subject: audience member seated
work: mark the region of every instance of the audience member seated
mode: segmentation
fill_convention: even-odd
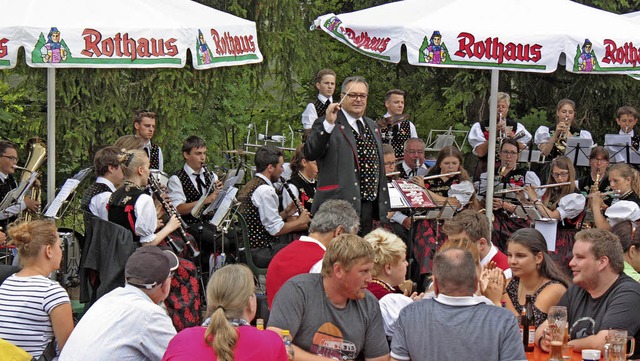
[[[491,231],[488,219],[485,214],[470,210],[464,210],[455,217],[444,222],[443,229],[449,240],[456,240],[462,238],[468,238],[476,244],[481,258],[481,264],[484,268],[491,262],[500,269],[504,271],[504,274],[507,279],[511,279],[511,271],[509,267],[507,256],[498,249],[489,239]]]
[[[571,257],[571,251],[575,234],[584,214],[586,199],[578,190],[575,185],[575,171],[571,160],[566,156],[561,156],[554,159],[551,163],[551,170],[547,184],[557,184],[557,186],[546,188],[542,198],[538,197],[537,191],[532,186],[526,186],[525,191],[536,210],[543,218],[552,219],[556,223],[555,230],[555,235],[548,235],[546,239],[549,251],[555,261],[566,270]],[[548,225],[549,221],[535,221],[536,228]],[[555,250],[551,245],[555,245]]]
[[[279,148],[270,145],[259,148],[255,155],[256,174],[240,191],[237,198],[241,204],[239,211],[246,218],[248,236],[251,242],[251,249],[253,262],[257,267],[266,268],[276,253],[287,245],[283,243],[277,243],[277,237],[293,232],[307,230],[310,219],[310,213],[306,210],[294,220],[286,220],[295,213],[295,203],[289,204],[284,211],[279,212],[279,200],[273,183],[279,180],[283,170],[282,166],[284,162],[283,153]]]
[[[371,272],[372,276],[372,281],[368,284],[367,288],[379,301],[382,315],[384,323],[385,333],[390,340],[393,337],[395,322],[401,309],[415,300],[423,298],[424,294],[411,293],[411,286],[403,290],[399,287],[407,283],[405,281],[408,263],[406,259],[406,246],[400,238],[393,234],[383,229],[379,228],[365,235],[365,239],[370,243],[374,251],[374,264]]]
[[[342,200],[327,200],[318,210],[313,219],[309,228],[310,234],[292,242],[277,253],[269,264],[266,277],[266,289],[268,305],[270,309],[275,296],[284,283],[294,276],[306,273],[321,273],[322,259],[329,244],[333,239],[343,233],[357,234],[359,224],[359,217],[349,202]]]
[[[0,286],[0,337],[26,351],[37,360],[45,353],[51,359],[56,356],[56,349],[62,351],[74,326],[69,296],[59,283],[48,279],[49,274],[60,267],[62,256],[62,243],[54,223],[42,220],[11,225],[8,232],[12,244],[17,246],[23,269],[8,277]]]
[[[507,254],[513,277],[507,286],[506,291],[502,299],[508,309],[514,312],[515,316],[520,316],[526,305],[526,295],[532,295],[534,323],[536,327],[546,320],[549,307],[554,306],[564,294],[569,284],[567,277],[547,252],[546,242],[542,234],[534,228],[523,228],[513,233],[507,243]]]
[[[484,360],[526,360],[517,320],[510,312],[500,307],[487,305],[473,297],[478,285],[477,267],[470,252],[462,249],[448,249],[435,255],[433,272],[436,297],[412,303],[402,310],[396,324],[396,329],[391,345],[391,360],[467,360],[480,358]]]
[[[60,361],[87,360],[101,361],[114,360],[142,360],[159,361],[164,353],[169,342],[176,332],[171,320],[164,309],[158,305],[168,296],[173,273],[178,267],[178,258],[171,251],[163,251],[157,247],[140,247],[130,256],[125,267],[126,285],[112,291],[98,300],[84,315],[77,325],[60,357]]]
[[[275,331],[290,330],[296,359],[304,360],[309,359],[328,360],[332,359],[345,360],[363,359],[369,361],[388,361],[388,344],[386,340],[378,301],[366,288],[371,279],[374,254],[371,245],[360,237],[350,234],[343,234],[334,239],[329,245],[323,259],[322,274],[304,274],[296,276],[285,283],[275,297],[268,323],[268,328]]]
[[[638,231],[638,225],[636,221],[624,221],[618,223],[612,228],[612,232],[618,237],[622,246],[624,254],[623,256],[624,260],[624,273],[636,281],[640,281],[640,231]]]
[[[569,265],[573,273],[573,283],[557,305],[568,307],[569,344],[574,346],[574,351],[579,352],[584,349],[603,349],[609,329],[621,329],[637,339],[640,335],[640,313],[637,308],[640,303],[640,284],[624,274],[624,259],[622,247],[617,237],[610,232],[598,229],[590,229],[577,232],[573,249],[573,257]],[[550,337],[547,331],[549,321],[545,321],[536,331],[536,339],[543,351],[548,352],[550,348]],[[640,358],[640,349],[636,348],[631,359]]]
[[[202,326],[188,328],[180,332],[171,340],[162,360],[167,361],[243,360],[286,361],[288,357],[281,336],[269,330],[258,330],[249,324],[255,316],[257,306],[253,276],[251,272],[246,266],[238,264],[224,266],[215,272],[208,282],[207,289],[208,318]]]

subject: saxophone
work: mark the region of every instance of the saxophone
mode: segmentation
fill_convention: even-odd
[[[24,167],[16,167],[23,170],[20,180],[20,183],[28,181],[32,173],[36,172],[46,157],[46,147],[40,138],[33,138],[28,141],[29,153]],[[31,189],[29,197],[39,203],[41,202],[42,191],[40,186],[34,186]],[[32,213],[26,209],[20,212],[19,219],[23,221],[32,221]]]
[[[582,229],[589,229],[594,228],[594,216],[591,205],[593,196],[599,191],[600,173],[597,173],[596,178],[594,184],[590,187],[589,192],[587,198],[587,203],[584,217],[582,223]]]

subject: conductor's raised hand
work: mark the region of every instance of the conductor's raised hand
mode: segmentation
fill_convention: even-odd
[[[329,124],[334,124],[337,119],[338,112],[341,108],[340,104],[338,103],[331,103],[326,110],[325,119]]]

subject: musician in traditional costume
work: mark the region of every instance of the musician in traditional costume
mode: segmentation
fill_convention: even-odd
[[[201,264],[202,270],[208,271],[210,265],[209,256],[213,253],[221,250],[221,244],[214,245],[215,233],[215,227],[209,223],[214,214],[193,216],[192,211],[200,199],[205,196],[202,206],[203,210],[216,199],[222,185],[218,180],[217,175],[207,169],[205,165],[207,152],[206,142],[202,138],[195,136],[190,136],[183,142],[182,153],[185,162],[182,168],[175,174],[170,177],[167,185],[169,198],[176,209],[188,226],[187,230],[195,239],[202,253]],[[225,246],[227,251],[231,250]]]
[[[535,172],[530,171],[525,168],[518,167],[518,159],[520,154],[520,150],[518,144],[513,138],[504,139],[500,147],[500,166],[497,170],[498,172],[495,178],[494,189],[517,189],[521,190],[526,185],[531,185],[537,187],[541,185],[540,179]],[[506,252],[506,243],[512,233],[521,228],[529,227],[529,220],[515,216],[516,208],[521,204],[517,197],[517,193],[502,193],[502,195],[494,195],[492,207],[494,217],[492,237],[492,241],[501,251]],[[486,194],[487,178],[487,173],[483,173],[480,178],[479,188],[478,193],[482,195]],[[540,197],[545,191],[539,189],[537,193]]]
[[[135,136],[141,138],[144,142],[143,148],[150,160],[150,168],[163,171],[163,155],[161,149],[158,145],[152,143],[151,140],[155,133],[156,125],[156,113],[146,110],[139,110],[135,113],[133,126],[134,125]]]
[[[455,207],[456,211],[460,211],[473,204],[475,191],[469,175],[462,165],[462,153],[454,146],[445,146],[440,151],[437,157],[435,165],[430,169],[425,177],[415,176],[411,180],[424,187],[437,205]],[[433,258],[438,248],[446,239],[446,235],[440,230],[441,224],[439,220],[423,220],[416,222],[413,249],[414,257],[420,267],[420,274],[431,272]],[[449,173],[461,172],[458,174],[449,175]]]
[[[19,159],[18,156],[16,146],[12,143],[8,141],[0,141],[0,202],[12,190],[18,187],[18,183],[13,176]],[[8,224],[16,220],[20,212],[26,209],[36,213],[40,207],[40,203],[26,195],[20,203],[11,206],[0,212],[0,225],[4,230]]]
[[[618,134],[624,135],[625,134],[631,136],[631,144],[633,149],[640,150],[640,130],[636,127],[638,120],[638,113],[634,107],[628,106],[623,106],[618,109],[616,115],[616,122],[620,129]]]
[[[394,147],[396,157],[398,158],[402,156],[404,144],[411,138],[418,138],[416,127],[409,119],[404,119],[398,122],[394,121],[399,117],[403,115],[405,106],[405,91],[398,89],[392,89],[387,92],[385,96],[385,105],[387,112],[383,117],[390,120],[394,123],[387,126],[380,126],[380,129],[383,143],[390,144]]]
[[[608,174],[610,191],[602,193],[598,192],[589,194],[591,202],[591,211],[593,214],[595,227],[607,230],[611,230],[611,226],[607,221],[607,211],[620,201],[628,201],[640,205],[640,175],[637,170],[625,163],[619,163],[610,167]]]
[[[119,158],[121,153],[120,149],[114,146],[107,146],[97,151],[94,157],[94,170],[97,177],[96,181],[84,191],[81,203],[81,209],[94,215],[104,220],[108,220],[107,204],[112,193],[121,185],[124,180],[124,176]]]
[[[561,156],[554,159],[551,163],[551,172],[547,184],[558,184],[558,186],[546,188],[541,198],[537,196],[536,189],[529,185],[525,186],[528,199],[542,217],[549,220],[536,220],[536,229],[541,230],[547,241],[549,252],[556,262],[568,271],[570,261],[572,257],[573,239],[584,213],[586,203],[586,199],[575,186],[575,171],[571,160],[565,156]],[[555,235],[552,234],[555,229]]]
[[[303,145],[300,145],[296,150],[293,158],[290,163],[292,172],[291,179],[287,181],[286,185],[302,207],[311,213],[311,210],[316,189],[316,180],[318,173],[317,161],[308,161],[304,156]],[[282,206],[285,208],[294,201],[288,191],[282,191]]]
[[[510,102],[510,96],[506,93],[500,91],[497,95],[497,129],[496,144],[500,144],[503,138],[511,138],[517,140],[519,149],[524,149],[530,141],[532,137],[529,131],[519,122],[508,117]],[[475,171],[473,175],[474,180],[477,180],[481,173],[486,172],[487,168],[487,156],[489,144],[489,119],[482,122],[477,122],[473,124],[469,132],[468,137],[469,143],[473,148],[472,152],[479,158]]]
[[[586,194],[591,193],[594,182],[598,181],[597,187],[599,192],[606,192],[610,190],[608,175],[608,169],[610,162],[609,152],[603,146],[595,146],[590,153],[589,160],[590,172],[577,180],[577,186],[580,191]]]
[[[122,170],[124,174],[124,182],[111,196],[108,206],[108,220],[120,225],[132,233],[134,242],[141,246],[160,246],[166,249],[165,239],[182,225],[175,215],[171,216],[165,224],[159,226],[157,213],[153,198],[148,193],[147,186],[151,171],[149,167],[150,162],[144,150],[134,149],[120,155]],[[180,257],[180,266],[171,281],[171,289],[169,297],[165,300],[165,304],[176,329],[180,330],[186,327],[198,325],[201,320],[201,307],[196,268],[193,262]]]
[[[592,139],[592,135],[589,131],[581,129],[577,124],[575,120],[575,102],[569,99],[563,99],[558,102],[556,109],[556,123],[553,131],[547,126],[540,126],[536,131],[534,137],[534,141],[543,154],[549,159],[553,159],[560,155],[564,155],[566,150],[566,139],[573,137],[578,137],[582,139]]]
[[[247,224],[247,231],[251,244],[252,261],[257,267],[266,268],[275,254],[287,244],[278,242],[278,237],[289,233],[307,230],[310,219],[310,214],[306,209],[295,219],[288,220],[297,210],[293,202],[286,207],[284,211],[279,212],[279,199],[275,189],[273,183],[279,180],[282,173],[284,160],[282,150],[272,145],[266,145],[257,150],[255,156],[256,174],[240,191],[237,198],[240,203],[239,211],[244,217]]]
[[[315,86],[318,91],[317,99],[313,102],[309,103],[302,114],[302,120],[303,130],[311,129],[313,122],[317,119],[324,116],[327,108],[333,101],[333,96],[336,86],[336,72],[330,69],[322,69],[316,74],[315,81]],[[306,131],[307,134],[310,131]]]
[[[403,146],[402,161],[397,167],[397,171],[400,171],[399,178],[408,179],[414,176],[423,176],[427,173],[428,169],[425,165],[425,143],[419,138],[413,138],[406,140]]]

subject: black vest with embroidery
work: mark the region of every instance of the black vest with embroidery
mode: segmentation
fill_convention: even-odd
[[[554,143],[554,144],[549,156],[547,157],[548,161],[549,159],[553,159],[560,155],[562,155]],[[571,135],[574,137],[580,137],[581,129],[572,125],[571,124],[570,131]],[[550,131],[550,136],[553,137],[555,130],[554,131]]]
[[[276,237],[270,235],[264,226],[261,221],[258,207],[255,206],[251,200],[252,195],[257,188],[262,185],[267,185],[267,182],[263,179],[256,176],[249,181],[242,189],[237,198],[240,203],[239,211],[244,217],[247,224],[247,233],[250,240],[252,249],[260,249],[269,247],[272,242],[276,241]]]
[[[634,127],[633,130],[634,134],[631,138],[631,144],[634,149],[638,150],[640,146],[640,132],[638,128],[639,127]]]
[[[316,188],[317,183],[308,181],[301,176],[299,172],[297,172],[291,176],[291,179],[287,182],[295,186],[299,194],[298,199],[301,203],[305,209],[307,209],[310,213],[313,203],[313,199],[315,194]]]
[[[108,220],[117,224],[118,224],[131,231],[134,242],[139,243],[141,237],[137,235],[135,231],[135,223],[137,218],[135,214],[135,204],[137,200],[142,194],[146,194],[146,189],[132,184],[126,184],[119,188],[111,195],[108,205]]]
[[[322,117],[326,115],[326,109],[328,108],[328,104],[324,103],[319,99],[317,98],[313,104],[317,113],[318,118]]]
[[[404,179],[408,179],[409,177],[404,168],[403,162],[399,163],[396,168],[400,173],[398,176],[399,178]]]
[[[89,207],[91,201],[93,197],[101,193],[107,192],[111,193],[112,192],[108,185],[101,183],[94,183],[84,191],[83,196],[81,202],[81,209],[87,212],[91,212]]]
[[[0,182],[0,200],[1,202],[9,192],[17,187],[17,184],[15,180],[12,175],[8,175],[4,182]],[[4,232],[6,232],[6,226],[17,219],[17,215],[4,219],[5,220],[0,220],[0,224],[3,228]]]
[[[353,130],[355,136],[359,167],[360,193],[362,201],[372,201],[377,199],[377,195],[379,183],[379,173],[380,161],[377,149],[376,141],[369,127],[363,122],[364,134],[359,134]]]
[[[186,203],[196,202],[200,199],[201,193],[195,187],[192,182],[190,177],[184,169],[179,170],[176,174],[182,185],[183,192],[186,198]],[[188,224],[192,224],[196,223],[201,222],[199,219],[195,218],[190,214],[185,215],[181,215],[182,219]],[[203,189],[205,192],[211,184],[211,176],[208,174],[201,174],[200,176],[201,180],[204,175],[204,184],[207,189]],[[203,217],[203,221],[207,221],[211,219],[213,215],[209,215],[211,216]]]
[[[448,193],[452,185],[459,183],[459,177],[460,176],[456,175],[452,177],[445,181],[438,177],[439,178],[430,179],[425,181],[425,188],[432,192],[444,197],[448,197]]]
[[[591,176],[591,174],[588,174],[578,179],[578,189],[584,194],[589,194],[593,185],[595,181]],[[603,193],[610,190],[608,175],[606,175],[600,179],[598,187],[598,191]]]
[[[404,151],[404,145],[407,140],[411,138],[411,129],[409,120],[405,120],[400,123],[393,126],[389,126],[380,129],[381,133],[382,142],[389,144],[393,146],[396,158],[403,157]]]
[[[160,169],[159,156],[160,150],[159,146],[156,145],[152,143],[149,151],[150,163],[150,169]]]

